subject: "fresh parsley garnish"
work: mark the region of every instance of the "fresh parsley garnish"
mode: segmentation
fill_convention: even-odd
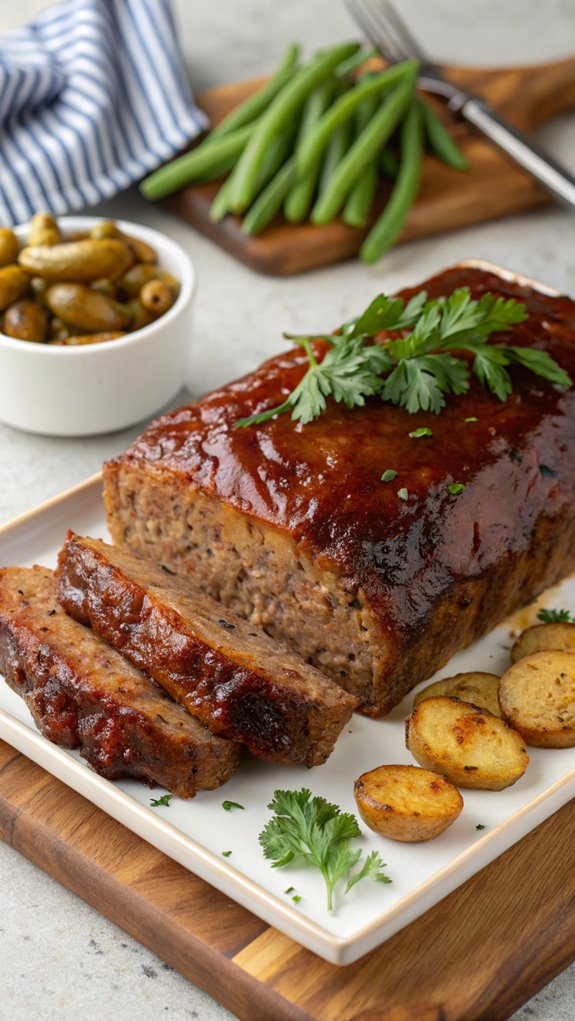
[[[502,402],[509,398],[513,384],[507,366],[518,364],[552,383],[567,387],[572,380],[547,352],[508,344],[487,344],[488,337],[527,320],[524,303],[487,293],[477,300],[472,298],[468,287],[455,289],[449,296],[428,300],[426,291],[419,292],[406,304],[402,298],[379,295],[359,318],[345,323],[336,333],[319,337],[283,335],[302,346],[310,365],[301,380],[282,404],[237,421],[237,428],[258,424],[289,411],[293,420],[306,424],[322,414],[329,398],[350,408],[363,406],[368,397],[378,396],[413,413],[423,410],[437,414],[445,406],[445,394],[463,394],[469,389],[471,373]],[[313,339],[325,339],[331,347],[319,363],[312,347]],[[397,331],[402,335],[373,343],[374,336],[382,331]],[[452,352],[466,352],[473,355],[472,366]]]
[[[545,623],[570,622],[575,622],[575,616],[571,614],[569,610],[563,609],[540,609],[537,614],[537,619]]]
[[[409,498],[409,493],[407,488],[403,487],[397,491],[397,496],[403,501],[407,501]]]
[[[297,905],[297,904],[301,902],[302,898],[301,895],[295,894],[294,894],[291,899],[292,899],[293,903]]]
[[[222,856],[227,858],[231,856],[232,852],[231,850],[221,851]]]
[[[245,806],[239,803],[233,801],[227,800],[222,801],[222,808],[226,811],[230,811],[234,809],[238,809],[245,810]]]
[[[456,483],[458,482],[448,485],[448,492],[452,495],[458,495],[464,492],[466,487],[463,483]]]
[[[476,825],[476,829],[478,830],[482,830],[486,829],[486,825],[481,823],[479,823]]]
[[[417,439],[425,437],[430,437],[434,434],[431,429],[427,427],[421,427],[409,433],[409,438],[413,438]]]
[[[346,880],[345,894],[360,880],[369,876],[380,882],[387,883],[392,882],[382,871],[385,866],[377,852],[369,852],[359,870],[352,873],[352,869],[359,864],[362,856],[361,849],[352,849],[350,841],[362,835],[354,814],[341,812],[340,808],[321,797],[312,797],[309,789],[303,788],[299,791],[275,790],[272,802],[267,806],[275,813],[258,838],[265,857],[272,860],[272,867],[283,867],[296,860],[302,860],[318,868],[324,877],[327,891],[327,910],[333,910],[334,890],[340,880]]]
[[[464,419],[465,424],[466,423],[474,423],[478,422],[478,418],[475,416],[469,416]]]
[[[382,474],[380,478],[383,482],[387,483],[394,480],[398,473],[396,470],[390,469],[386,469]]]
[[[173,796],[172,794],[163,794],[160,798],[156,799],[150,799],[150,804],[152,807],[169,806]]]

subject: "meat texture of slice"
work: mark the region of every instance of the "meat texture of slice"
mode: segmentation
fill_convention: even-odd
[[[144,554],[184,576],[297,652],[361,699],[363,712],[376,716],[386,713],[417,683],[433,674],[458,651],[575,567],[575,389],[558,388],[518,366],[509,366],[514,392],[504,403],[473,379],[466,395],[449,395],[440,415],[420,411],[416,416],[376,397],[351,410],[330,400],[322,416],[302,427],[285,414],[255,426],[237,428],[238,419],[280,405],[308,368],[305,353],[299,348],[272,359],[248,376],[152,422],[124,455],[107,463],[103,474],[108,523],[114,542]],[[465,285],[476,299],[487,292],[525,302],[529,319],[492,340],[547,351],[575,380],[575,303],[566,297],[549,295],[483,268],[455,267],[420,285],[433,297],[444,296]],[[319,339],[313,346],[319,362],[329,347]],[[398,473],[391,483],[380,478],[388,468]],[[424,438],[412,438],[416,427],[431,430]],[[421,287],[402,292],[409,299]]]
[[[70,533],[59,556],[59,599],[66,611],[95,630],[136,665],[151,676],[216,734],[243,743],[253,754],[268,761],[317,765],[326,761],[341,730],[350,717],[357,701],[331,680],[223,606],[155,564],[129,551]]]
[[[70,748],[77,748],[97,773],[107,778],[138,777],[152,785],[159,784],[183,798],[193,797],[199,789],[214,789],[228,780],[239,764],[241,746],[215,737],[129,662],[86,627],[71,619],[57,603],[57,588],[53,571],[38,566],[31,568],[7,568],[0,570],[0,669],[9,685],[24,698],[40,731],[53,743]]]

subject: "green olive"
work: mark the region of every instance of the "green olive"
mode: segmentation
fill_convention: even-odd
[[[8,336],[26,341],[43,342],[46,336],[47,322],[47,314],[40,304],[32,299],[21,299],[8,307],[4,315],[2,331]]]
[[[101,293],[81,284],[63,282],[52,284],[46,291],[46,303],[50,310],[68,326],[81,331],[94,332],[124,330],[130,323],[130,313],[126,307]]]
[[[164,314],[174,303],[176,297],[173,291],[161,279],[153,279],[145,283],[140,292],[140,301],[144,309],[156,316]]]
[[[29,290],[30,286],[30,276],[19,266],[14,264],[0,267],[0,312],[16,301],[25,296]]]
[[[134,261],[134,256],[126,243],[116,239],[89,239],[65,242],[53,245],[44,245],[24,248],[20,253],[19,260],[20,265],[36,276],[52,281],[63,280],[82,283],[86,283],[105,278],[115,278],[123,275]]]
[[[0,228],[0,266],[16,263],[18,258],[19,244],[18,240],[13,231],[8,228]]]
[[[144,284],[153,279],[158,279],[165,283],[177,295],[179,291],[179,283],[173,275],[153,265],[146,263],[137,263],[130,268],[118,281],[118,286],[127,298],[137,298]]]

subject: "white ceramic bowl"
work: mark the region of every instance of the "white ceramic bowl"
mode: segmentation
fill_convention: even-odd
[[[160,266],[180,280],[181,289],[177,300],[168,312],[149,325],[114,341],[71,347],[60,347],[18,340],[0,333],[0,421],[24,431],[55,436],[85,436],[119,430],[150,417],[173,398],[184,383],[190,336],[191,304],[195,281],[194,271],[189,257],[177,243],[158,231],[133,223],[117,221],[122,230],[150,244],[156,249]],[[99,218],[77,216],[58,219],[64,234],[90,230]],[[15,232],[24,243],[28,225],[15,228]]]

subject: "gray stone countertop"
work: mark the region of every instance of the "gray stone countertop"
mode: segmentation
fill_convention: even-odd
[[[189,251],[198,272],[199,286],[195,303],[191,370],[186,385],[194,396],[237,375],[278,350],[281,330],[323,330],[326,324],[347,320],[379,290],[416,282],[440,268],[466,258],[483,258],[530,275],[566,292],[575,293],[575,216],[555,207],[399,247],[372,269],[353,262],[285,280],[254,275],[187,227],[129,193],[93,211],[151,224],[170,233]],[[98,1021],[102,1016],[120,1021],[156,1021],[164,1017],[180,1021],[222,1021],[233,1016],[148,951],[0,842],[0,1021]],[[331,0],[295,0],[280,5],[272,0],[221,0],[212,4],[174,0],[183,42],[195,89],[261,74],[276,64],[287,41],[300,40],[309,48],[354,36],[354,29],[342,3]],[[575,0],[518,0],[504,5],[497,0],[434,0],[405,0],[402,9],[431,54],[442,60],[463,64],[503,65],[549,60],[567,55],[575,43]],[[97,471],[104,458],[122,450],[138,429],[86,439],[58,439],[24,434],[0,425],[0,522],[4,522]],[[575,966],[570,967],[515,1014],[513,1021],[572,1021],[575,1017]],[[541,139],[568,165],[575,166],[574,117],[566,115],[540,131]],[[22,0],[16,5],[1,4],[0,33],[25,22],[47,5],[45,0]]]

